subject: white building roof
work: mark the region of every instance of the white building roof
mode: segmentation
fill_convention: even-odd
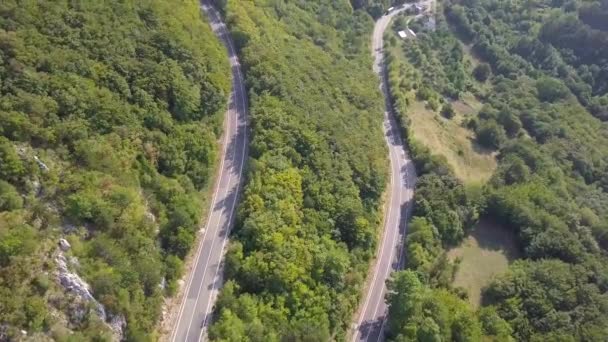
[[[398,34],[400,37],[404,39],[407,38],[407,35],[405,31],[399,31]]]

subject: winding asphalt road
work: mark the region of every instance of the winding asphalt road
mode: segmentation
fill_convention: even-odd
[[[384,32],[389,25],[392,17],[401,12],[411,5],[407,5],[381,17],[376,23],[372,39],[372,44],[374,59],[374,71],[379,74],[381,82],[381,88],[385,98],[384,128],[385,136],[389,150],[391,173],[390,185],[387,192],[388,200],[385,206],[385,212],[383,233],[376,260],[360,311],[358,319],[353,326],[352,341],[371,341],[375,342],[384,340],[384,333],[387,311],[387,306],[384,300],[386,289],[385,283],[392,271],[402,268],[407,219],[411,213],[416,176],[415,168],[406,151],[391,105],[387,83],[387,72],[384,64],[383,43]]]
[[[230,61],[232,80],[232,89],[224,122],[224,135],[219,174],[217,178],[206,225],[201,232],[202,236],[194,257],[194,264],[186,283],[185,291],[173,329],[170,336],[170,341],[199,341],[204,339],[217,294],[223,283],[223,268],[222,261],[233,220],[242,181],[242,175],[247,153],[247,100],[241,71],[237,55],[226,26],[222,22],[219,14],[206,0],[201,2],[201,8],[207,16],[214,32],[227,48]]]

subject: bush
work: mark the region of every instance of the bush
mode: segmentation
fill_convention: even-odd
[[[374,20],[379,18],[384,14],[384,10],[382,5],[380,4],[373,4],[367,8],[367,11],[369,14]]]
[[[506,135],[504,129],[500,126],[493,120],[488,120],[481,124],[476,133],[479,144],[488,148],[493,149],[499,149],[503,143],[506,139]]]
[[[515,137],[522,127],[522,124],[519,118],[510,112],[506,111],[501,111],[498,116],[498,120],[505,130],[509,137]]]
[[[1,136],[0,137],[0,178],[5,180],[9,180],[14,182],[19,180],[21,176],[25,175],[25,168],[12,143],[7,139]]]
[[[473,73],[474,77],[480,82],[484,82],[489,78],[491,71],[489,64],[485,63],[481,63],[474,68]]]
[[[450,103],[447,103],[443,105],[441,112],[442,116],[443,116],[448,119],[450,119],[454,117],[456,113],[455,112],[455,111]]]
[[[536,87],[538,94],[539,100],[547,102],[554,102],[563,99],[568,95],[569,91],[565,84],[561,81],[557,79],[548,77],[544,77],[536,81]]]
[[[4,181],[0,180],[0,211],[4,210],[9,211],[22,208],[23,204],[23,199],[14,187],[10,184]]]

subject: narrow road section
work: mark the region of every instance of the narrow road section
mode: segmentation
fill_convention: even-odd
[[[392,271],[402,268],[407,220],[411,212],[416,178],[415,168],[407,153],[393,112],[388,89],[387,71],[384,63],[383,44],[383,34],[394,16],[413,5],[407,4],[379,18],[375,25],[372,40],[372,52],[375,59],[373,69],[380,76],[381,88],[385,98],[384,127],[385,136],[389,150],[391,173],[390,184],[387,193],[383,231],[375,264],[369,276],[367,291],[364,296],[358,319],[353,326],[352,341],[371,341],[375,342],[384,340],[385,319],[387,314],[387,306],[384,299],[386,291],[385,283]]]
[[[183,298],[170,337],[170,341],[204,341],[215,299],[223,283],[223,267],[222,262],[231,227],[233,222],[242,181],[243,168],[246,161],[247,149],[247,115],[248,107],[243,78],[235,48],[228,31],[219,14],[208,1],[204,0],[201,4],[201,8],[208,18],[213,31],[227,48],[230,61],[232,80],[232,89],[224,122],[224,132],[219,173],[217,179],[206,224],[201,231],[202,236],[194,257],[194,263],[186,281]]]

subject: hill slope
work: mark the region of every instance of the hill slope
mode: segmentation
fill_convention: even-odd
[[[201,191],[207,186],[214,167],[217,152],[216,143],[230,82],[225,52],[201,18],[196,1],[43,2],[7,0],[0,5],[0,336],[10,338],[21,334],[22,328],[29,336],[44,333],[58,340],[116,339],[119,333],[130,340],[150,339],[161,308],[163,295],[171,294],[181,273],[182,260],[192,244],[201,213]],[[115,332],[104,321],[111,322]]]
[[[410,56],[423,61],[431,52],[449,57],[443,65],[427,64],[422,72],[432,74],[447,66],[456,72],[446,74],[459,92],[473,91],[485,106],[465,123],[478,143],[497,152],[498,167],[484,189],[468,188],[455,179],[449,165],[413,139],[408,113],[411,109],[397,82],[392,83],[395,105],[399,110],[420,177],[418,182],[416,204],[408,238],[408,270],[397,275],[391,284],[390,335],[394,340],[419,339],[429,336],[460,340],[493,340],[544,341],[553,340],[592,341],[604,339],[607,334],[608,300],[607,264],[608,190],[606,179],[608,168],[608,134],[603,107],[606,95],[601,68],[606,62],[597,43],[606,37],[601,24],[587,17],[590,5],[600,9],[606,6],[580,1],[553,1],[501,2],[481,0],[448,1],[437,15],[437,31],[418,31],[420,51]],[[513,233],[522,259],[512,263],[506,272],[495,276],[482,291],[482,307],[476,312],[465,306],[466,291],[453,287],[454,266],[445,258],[445,249],[461,243],[478,218],[477,214],[493,218]],[[449,97],[462,96],[444,87],[445,83],[427,85],[423,83],[410,85],[423,97],[431,93]],[[467,70],[461,43],[469,44],[481,63],[471,72]],[[581,41],[589,38],[594,44],[575,44],[571,32]],[[393,74],[408,72],[393,63]]]
[[[217,321],[210,329],[210,339],[266,341],[290,339],[328,340],[333,333],[342,336],[355,308],[369,259],[375,249],[376,229],[379,225],[378,208],[386,180],[386,149],[382,135],[382,98],[370,66],[369,39],[374,22],[365,12],[354,12],[347,1],[321,0],[301,2],[266,1],[228,1],[225,11],[228,25],[239,48],[251,100],[251,159],[248,180],[231,246],[226,259],[226,285],[217,302]]]

